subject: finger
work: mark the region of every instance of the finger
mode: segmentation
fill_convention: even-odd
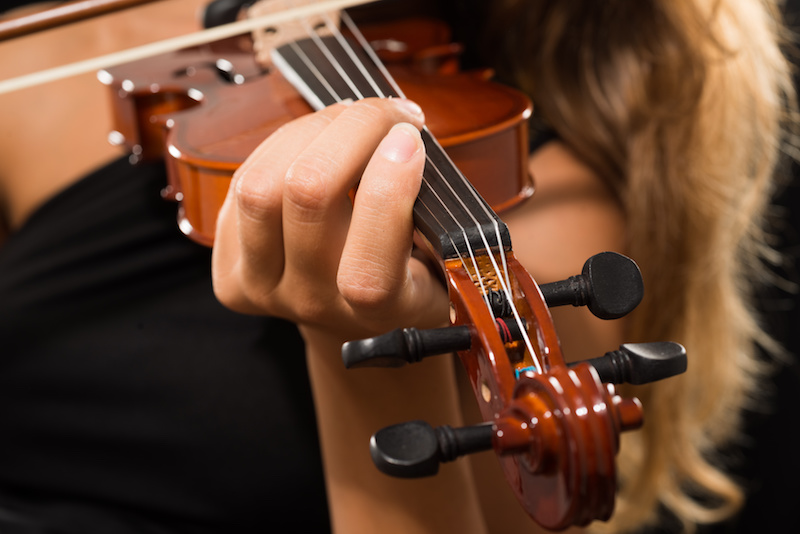
[[[293,161],[330,122],[348,106],[346,102],[300,118],[282,127],[260,145],[235,173],[219,215],[212,258],[212,269],[215,293],[222,303],[237,311],[248,313],[264,313],[265,299],[281,278],[284,263],[282,221],[281,213],[284,175]]]
[[[409,277],[408,264],[412,247],[413,225],[413,205],[419,191],[425,160],[424,146],[418,130],[412,124],[400,123],[392,128],[379,144],[365,171],[355,198],[351,225],[339,267],[337,282],[340,291],[351,306],[358,308],[376,309],[382,304],[397,298],[401,291],[408,291]]]
[[[425,161],[424,147],[418,130],[411,124],[401,124],[394,127],[382,141],[366,169],[355,198],[352,221],[339,269],[337,281],[341,294],[358,317],[361,325],[378,331],[400,326],[434,327],[444,324],[448,316],[447,292],[437,277],[433,275],[427,262],[412,257],[413,233],[413,207],[419,192]]]
[[[416,104],[400,99],[369,99],[357,102],[340,114],[311,144],[292,165],[286,176],[283,207],[284,240],[292,245],[287,248],[286,264],[304,277],[316,280],[326,287],[335,288],[335,277],[348,229],[352,210],[348,194],[357,184],[367,163],[381,140],[394,125],[400,122],[410,122],[421,127],[424,117]]]

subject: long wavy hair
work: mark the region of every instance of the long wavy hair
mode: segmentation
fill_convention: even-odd
[[[752,301],[757,282],[764,276],[764,259],[774,259],[765,244],[765,210],[769,203],[775,170],[787,139],[787,111],[795,108],[790,67],[780,48],[786,37],[774,0],[603,0],[583,2],[499,0],[493,3],[494,14],[489,49],[501,51],[492,61],[499,75],[531,95],[537,115],[616,192],[627,217],[628,254],[638,262],[645,280],[646,298],[629,319],[629,341],[675,340],[686,345],[691,365],[686,375],[628,391],[643,399],[646,425],[642,431],[625,436],[619,459],[621,487],[615,515],[610,523],[591,528],[625,533],[659,520],[662,507],[672,512],[689,531],[697,524],[722,520],[734,514],[743,502],[743,491],[716,461],[714,453],[737,437],[742,410],[756,393],[763,372],[756,345],[776,349],[759,324]]]

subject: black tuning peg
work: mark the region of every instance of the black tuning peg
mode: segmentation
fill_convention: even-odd
[[[611,351],[600,357],[570,364],[571,367],[583,363],[588,363],[593,366],[598,373],[602,382],[616,384],[627,383],[638,385],[661,380],[685,372],[688,364],[685,348],[680,344],[672,342],[655,342],[651,343],[633,343],[621,345],[619,351]]]
[[[346,368],[373,367],[398,367],[408,363],[416,363],[426,357],[466,350],[471,347],[471,335],[469,327],[463,325],[435,329],[421,330],[414,328],[398,329],[382,335],[366,339],[347,342],[342,346],[342,358]],[[497,328],[503,342],[508,342],[522,338],[521,330],[518,323],[496,318],[498,325],[502,322],[502,327]]]
[[[236,21],[243,8],[254,3],[254,0],[215,0],[207,4],[202,14],[203,27],[207,29]]]
[[[587,306],[594,315],[602,319],[614,319],[622,317],[630,312],[641,302],[643,295],[643,281],[638,267],[634,261],[620,254],[612,252],[603,252],[588,259],[583,267],[582,274],[560,281],[541,285],[540,288],[549,307],[566,305]]]
[[[383,473],[400,478],[417,478],[436,475],[440,463],[451,461],[463,455],[491,449],[494,432],[492,423],[485,423],[467,427],[455,428],[446,425],[435,428],[423,421],[412,421],[387,427],[374,434],[370,441],[370,451],[376,467]]]
[[[420,361],[425,357],[461,350],[467,350],[471,345],[471,336],[468,326],[457,326],[426,330],[419,330],[415,328],[398,329],[372,338],[347,342],[342,346],[342,358],[346,368],[373,367],[399,367],[407,363],[415,363]]]

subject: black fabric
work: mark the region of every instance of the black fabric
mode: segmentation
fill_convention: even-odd
[[[47,6],[46,0],[4,0],[2,6],[0,6],[0,13],[4,13],[4,12],[24,6],[34,4],[42,4],[43,7]],[[51,3],[53,6],[64,3],[67,0],[59,0]]]
[[[175,206],[158,197],[164,178],[162,165],[132,167],[121,159],[78,182],[43,206],[0,250],[0,507],[14,518],[17,514],[53,532],[105,533],[124,532],[327,532],[329,527],[313,409],[301,338],[293,325],[276,319],[242,316],[225,310],[213,297],[210,279],[210,250],[190,242],[176,229]]]

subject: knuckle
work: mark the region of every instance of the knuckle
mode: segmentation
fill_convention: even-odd
[[[273,179],[267,176],[262,177],[258,180],[248,179],[243,175],[237,179],[234,191],[237,206],[240,211],[253,218],[258,219],[262,219],[268,216],[279,204],[272,193],[273,188],[269,185],[273,182]]]
[[[289,168],[285,177],[285,191],[286,199],[299,207],[309,210],[315,210],[325,207],[327,201],[328,177],[335,171],[336,163],[318,154],[312,157],[300,157]]]
[[[344,299],[351,307],[364,311],[379,311],[390,307],[396,302],[400,288],[400,281],[394,279],[381,272],[373,262],[365,261],[359,264],[359,268],[344,271],[339,273],[337,283],[340,293]]]

